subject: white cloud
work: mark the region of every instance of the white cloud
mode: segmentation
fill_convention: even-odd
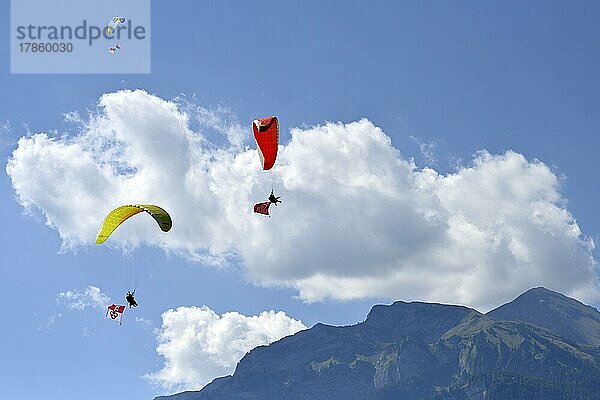
[[[82,290],[68,290],[64,292],[60,292],[57,296],[57,303],[64,306],[70,310],[82,311],[89,309],[101,311],[105,311],[107,306],[111,304],[110,297],[103,293],[100,288],[93,286],[89,286]]]
[[[142,317],[139,317],[135,316],[135,321],[141,324],[145,329],[149,329],[151,328],[153,323],[152,320],[147,319]]]
[[[231,110],[221,105],[215,108],[206,108],[189,101],[181,94],[176,100],[179,110],[188,115],[192,123],[197,123],[202,130],[204,135],[211,139],[219,136],[224,137],[231,146],[236,149],[242,149],[244,144],[249,142],[245,129],[241,127]]]
[[[91,285],[81,290],[75,289],[57,293],[56,302],[58,311],[54,312],[38,325],[38,330],[44,332],[48,331],[56,323],[63,317],[63,313],[59,310],[80,311],[97,311],[102,312],[106,311],[106,307],[112,303],[109,296],[102,292],[100,288]],[[83,326],[82,330],[83,336],[89,336],[89,327]]]
[[[426,165],[435,165],[437,161],[435,154],[436,145],[433,141],[425,142],[414,136],[410,136],[410,139],[414,141],[418,145],[424,159]]]
[[[4,123],[0,122],[0,150],[2,150],[6,147],[12,146],[13,145],[13,141],[11,137],[11,125],[9,121],[5,121]]]
[[[266,311],[254,316],[247,316],[234,312],[225,313],[220,316],[208,307],[180,307],[175,310],[169,310],[162,314],[162,328],[159,330],[157,352],[166,359],[163,369],[157,372],[146,376],[148,380],[170,390],[198,390],[215,378],[233,373],[237,362],[249,351],[258,346],[268,344],[306,328],[302,322],[288,317],[284,312]]]
[[[296,288],[301,298],[308,301],[361,298],[370,296],[460,303],[485,309],[513,297],[529,287],[542,285],[591,302],[599,299],[598,266],[592,255],[593,242],[582,234],[561,193],[560,180],[545,164],[512,151],[495,156],[484,151],[476,155],[471,164],[445,176],[430,168],[419,169],[394,148],[389,137],[367,120],[291,130],[291,141],[280,148],[277,165],[268,173],[261,171],[256,150],[241,148],[243,130],[228,116],[221,125],[220,112],[164,100],[141,91],[124,91],[101,96],[98,111],[84,122],[80,132],[69,137],[53,138],[43,133],[21,138],[6,168],[20,202],[28,210],[39,209],[62,238],[64,250],[93,243],[99,223],[113,206],[135,202],[153,202],[166,208],[173,217],[174,227],[167,235],[159,231],[150,219],[139,218],[118,229],[107,245],[124,245],[142,241],[205,263],[241,262],[248,277],[257,284]],[[271,189],[271,181],[284,202],[269,219],[252,214],[252,203],[263,200]],[[229,144],[215,145],[205,133],[207,128],[229,137]],[[248,121],[247,138],[251,135]]]
[[[42,332],[46,332],[50,330],[51,327],[55,324],[58,319],[62,317],[62,313],[54,313],[50,315],[43,321],[38,324],[38,330]]]

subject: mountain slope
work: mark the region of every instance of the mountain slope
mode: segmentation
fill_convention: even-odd
[[[487,313],[491,317],[498,320],[511,320],[528,322],[552,331],[573,343],[596,346],[600,346],[600,312],[592,307],[556,292],[541,287],[528,290],[514,300]]]
[[[498,320],[465,307],[436,304],[397,302],[389,306],[374,306],[364,323],[346,327],[333,327],[320,324],[270,345],[255,348],[240,361],[233,376],[216,379],[199,392],[186,392],[158,399],[182,400],[327,399],[338,400],[371,399],[375,400],[402,399],[420,400],[431,399],[460,400],[525,398],[529,400],[578,399],[600,400],[600,347],[585,346],[566,338],[548,328],[517,320]],[[496,315],[515,315],[506,310],[515,312],[531,303],[527,301],[504,309]],[[538,291],[536,300],[555,301],[556,293]],[[588,307],[569,302],[577,319]],[[596,318],[593,312],[585,318]],[[555,317],[552,310],[548,316]]]

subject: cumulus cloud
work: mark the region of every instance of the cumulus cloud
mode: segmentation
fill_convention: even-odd
[[[57,296],[57,302],[59,305],[63,305],[70,310],[83,311],[87,309],[102,311],[105,311],[107,306],[111,304],[111,301],[109,296],[102,292],[100,288],[93,286],[89,286],[82,290],[68,290],[64,292],[60,292]]]
[[[97,311],[104,312],[107,306],[111,304],[111,300],[109,296],[102,292],[100,288],[91,285],[83,289],[76,289],[59,292],[56,297],[57,310],[50,315],[44,320],[39,323],[38,330],[43,332],[47,331],[64,316],[61,310],[76,311]],[[89,328],[84,326],[82,329],[85,336],[89,335]]]
[[[174,310],[169,310],[162,314],[162,326],[158,334],[157,352],[166,359],[164,366],[160,371],[146,376],[147,379],[170,390],[198,390],[215,378],[233,373],[237,362],[250,350],[261,345],[266,345],[306,328],[302,322],[289,317],[284,312],[266,311],[254,316],[246,316],[233,311],[219,315],[204,305],[203,307],[180,307]]]
[[[591,302],[599,300],[598,266],[592,255],[593,242],[584,235],[566,206],[559,177],[543,163],[512,151],[495,155],[482,151],[453,174],[441,174],[431,168],[419,168],[392,145],[390,138],[368,120],[292,129],[290,142],[280,147],[277,165],[267,173],[261,170],[256,150],[244,147],[239,125],[229,116],[223,124],[210,109],[165,100],[138,90],[104,94],[95,112],[70,136],[56,138],[42,132],[21,138],[7,166],[17,198],[26,210],[41,210],[48,225],[59,233],[65,250],[93,243],[99,222],[114,206],[135,202],[158,203],[169,211],[174,222],[172,231],[164,235],[148,220],[141,218],[117,230],[108,244],[124,246],[144,242],[207,264],[239,263],[252,283],[294,288],[304,301],[318,301],[330,298],[344,300],[371,296],[461,303],[485,309],[508,299],[533,286],[542,285]],[[285,203],[274,209],[272,219],[252,214],[252,204],[265,199],[273,184]],[[206,130],[222,134],[225,143],[215,144]]]
[[[427,165],[435,165],[437,161],[435,154],[436,147],[435,143],[431,141],[425,142],[418,138],[414,136],[410,136],[410,139],[414,141],[418,146],[426,164]]]
[[[240,124],[231,110],[222,105],[212,108],[203,107],[189,100],[185,96],[181,95],[175,99],[181,111],[190,117],[191,127],[196,123],[206,137],[215,141],[220,137],[226,138],[228,144],[237,149],[241,149],[244,143],[248,143],[248,136],[245,130]]]

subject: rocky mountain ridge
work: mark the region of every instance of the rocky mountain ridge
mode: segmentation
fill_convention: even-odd
[[[319,324],[269,345],[255,348],[240,361],[233,375],[216,379],[200,391],[160,397],[156,400],[342,399],[346,400],[429,399],[463,400],[478,399],[600,399],[600,311],[563,295],[543,288],[534,288],[524,293],[513,301],[484,314],[467,307],[419,302],[408,303],[399,301],[387,306],[381,305],[374,306],[364,322],[346,327],[337,327]]]

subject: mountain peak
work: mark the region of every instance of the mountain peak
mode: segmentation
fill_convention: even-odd
[[[426,343],[432,343],[438,340],[443,334],[454,326],[473,310],[463,306],[449,305],[434,303],[396,301],[390,305],[375,305],[369,313],[366,320],[362,325],[380,340],[386,342],[394,341],[401,337],[410,336],[417,336]]]
[[[485,314],[497,320],[510,320],[527,322],[556,332],[566,339],[577,344],[590,345],[600,345],[600,312],[594,308],[562,294],[542,287],[537,287],[528,290],[512,301],[501,306]]]
[[[530,288],[519,296],[519,297],[524,296],[528,296],[549,297],[555,297],[568,298],[568,297],[559,292],[554,291],[541,286],[538,287]]]

